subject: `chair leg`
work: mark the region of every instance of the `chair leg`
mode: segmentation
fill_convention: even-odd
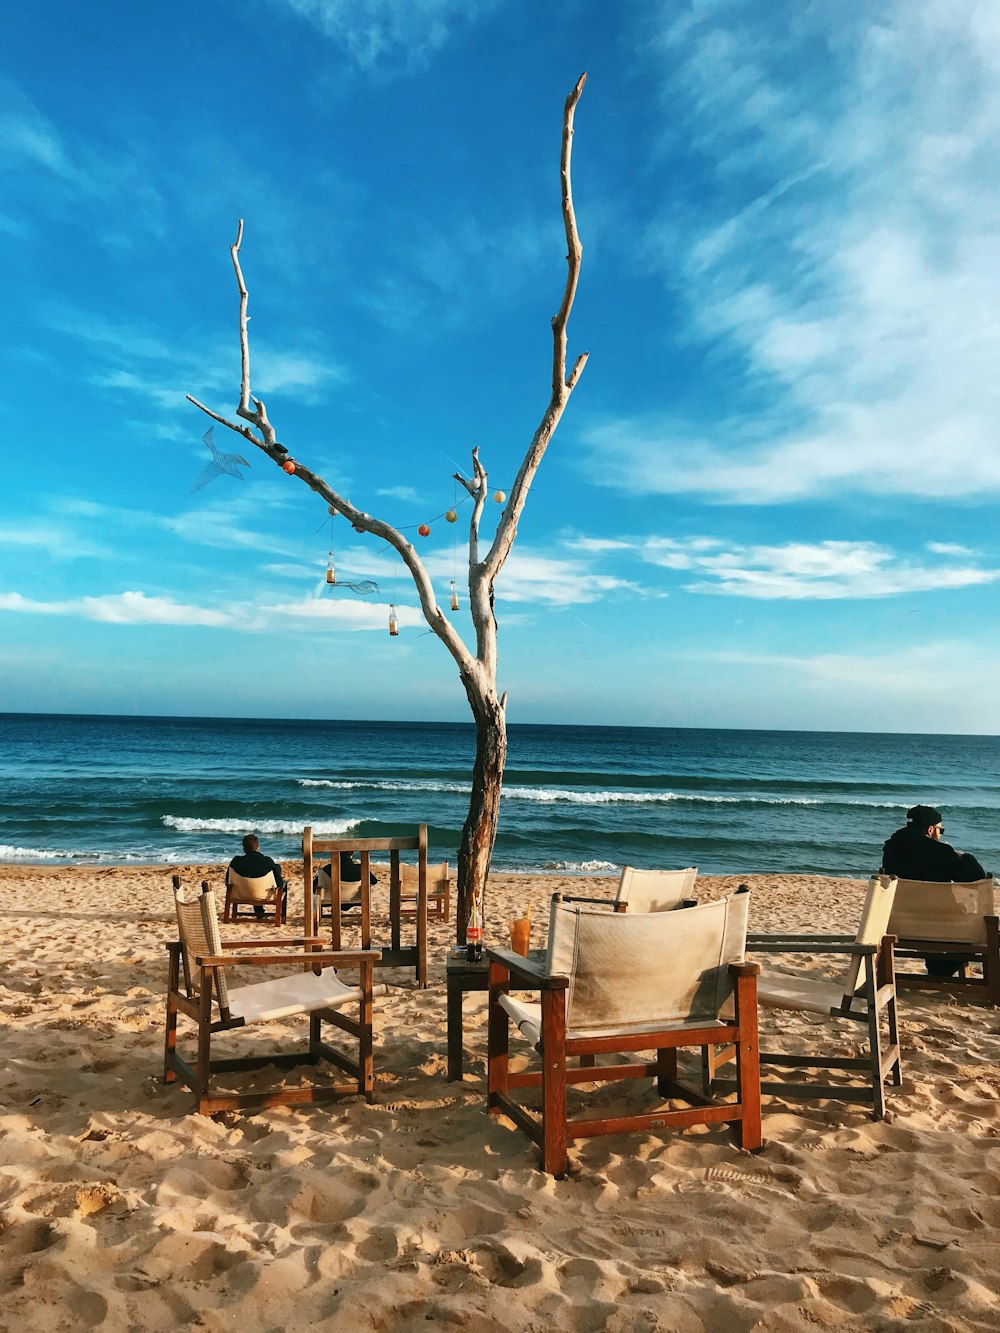
[[[544,1171],[558,1177],[564,1176],[568,1167],[567,1132],[565,1029],[565,991],[559,990],[542,992],[542,1033],[540,1047],[542,1070],[542,1161]]]
[[[1000,920],[996,917],[985,917],[986,943],[982,961],[985,987],[987,992],[987,1003],[994,1006],[1000,1006]]]
[[[891,945],[885,945],[880,952],[876,976],[878,990],[889,984],[892,988],[892,993],[886,1009],[889,1043],[896,1053],[890,1074],[893,1085],[899,1087],[902,1083],[901,1050],[899,1039],[897,1000],[895,985],[894,952]]]
[[[225,923],[229,923],[231,919],[231,910],[232,906],[231,899],[231,890],[227,887],[225,900],[223,920]]]
[[[170,1067],[169,1062],[176,1050],[176,1039],[178,1016],[178,1008],[173,998],[179,987],[179,949],[172,949],[170,955],[167,996],[166,1001],[164,1053],[164,1082],[168,1084],[175,1082],[177,1078],[176,1072]]]
[[[739,1142],[743,1150],[754,1151],[760,1148],[762,1143],[760,1075],[756,974],[737,977],[735,992],[735,1017],[741,1033],[736,1049],[738,1095],[742,1114],[739,1124]]]
[[[509,981],[509,974],[506,969],[495,963],[490,963],[487,1045],[487,1111],[493,1115],[499,1112],[498,1098],[509,1094],[509,1016],[499,1002],[499,996],[506,992]],[[449,1033],[452,1026],[449,1018]],[[458,1004],[462,998],[458,993]]]
[[[373,987],[374,965],[372,959],[363,960],[360,973],[362,991],[360,1020],[361,1028],[359,1043],[359,1092],[370,1105],[374,1100],[373,1024]]]
[[[869,955],[864,958],[865,972],[865,991],[868,1009],[869,1056],[870,1060],[873,1110],[873,1120],[884,1120],[885,1112],[884,1077],[881,1043],[881,1031],[879,1015],[876,1003],[877,984],[874,959]]]
[[[200,999],[200,1010],[198,1024],[198,1042],[194,1092],[196,1100],[196,1110],[201,1113],[204,1100],[208,1098],[211,1070],[211,1000],[214,983],[214,977],[211,971],[202,968]]]
[[[677,1048],[658,1048],[656,1052],[657,1082],[657,1091],[660,1098],[665,1098],[669,1095],[672,1084],[676,1083],[677,1073]]]

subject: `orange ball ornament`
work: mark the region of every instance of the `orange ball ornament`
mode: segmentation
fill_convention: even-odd
[[[422,537],[426,537],[430,535],[430,527],[426,524],[421,524],[418,528],[418,534]]]
[[[503,504],[506,498],[506,494],[501,490],[497,490],[493,496],[494,501],[499,504]]]
[[[290,475],[295,473],[296,469],[296,465],[294,461],[289,459],[285,461],[282,465],[283,470],[285,473]]]

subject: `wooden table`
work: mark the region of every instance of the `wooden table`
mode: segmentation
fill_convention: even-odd
[[[489,986],[489,964],[485,958],[479,962],[469,962],[464,956],[456,957],[449,950],[446,965],[447,1003],[447,1077],[449,1081],[460,1081],[463,1077],[463,995],[469,991],[487,991]]]

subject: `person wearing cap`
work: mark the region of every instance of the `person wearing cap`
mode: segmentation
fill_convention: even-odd
[[[973,881],[987,877],[979,861],[970,853],[961,852],[942,840],[944,829],[941,811],[927,805],[918,805],[907,810],[907,824],[893,833],[883,846],[882,867],[884,872],[901,878],[940,883]],[[953,976],[964,963],[970,961],[968,956],[940,955],[924,959],[929,975],[944,977]]]

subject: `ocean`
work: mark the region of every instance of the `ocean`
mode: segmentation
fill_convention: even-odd
[[[493,866],[504,871],[614,874],[623,863],[644,867],[697,865],[703,873],[793,872],[864,877],[878,867],[883,840],[904,821],[906,807],[922,801],[944,811],[946,839],[1000,873],[1000,738],[988,737],[513,724],[509,730],[509,755]],[[467,807],[474,742],[472,723],[302,721],[0,714],[0,862],[51,864],[206,863],[227,862],[250,830],[276,860],[298,857],[305,824],[325,836],[395,835],[427,823],[432,858],[454,860]]]

